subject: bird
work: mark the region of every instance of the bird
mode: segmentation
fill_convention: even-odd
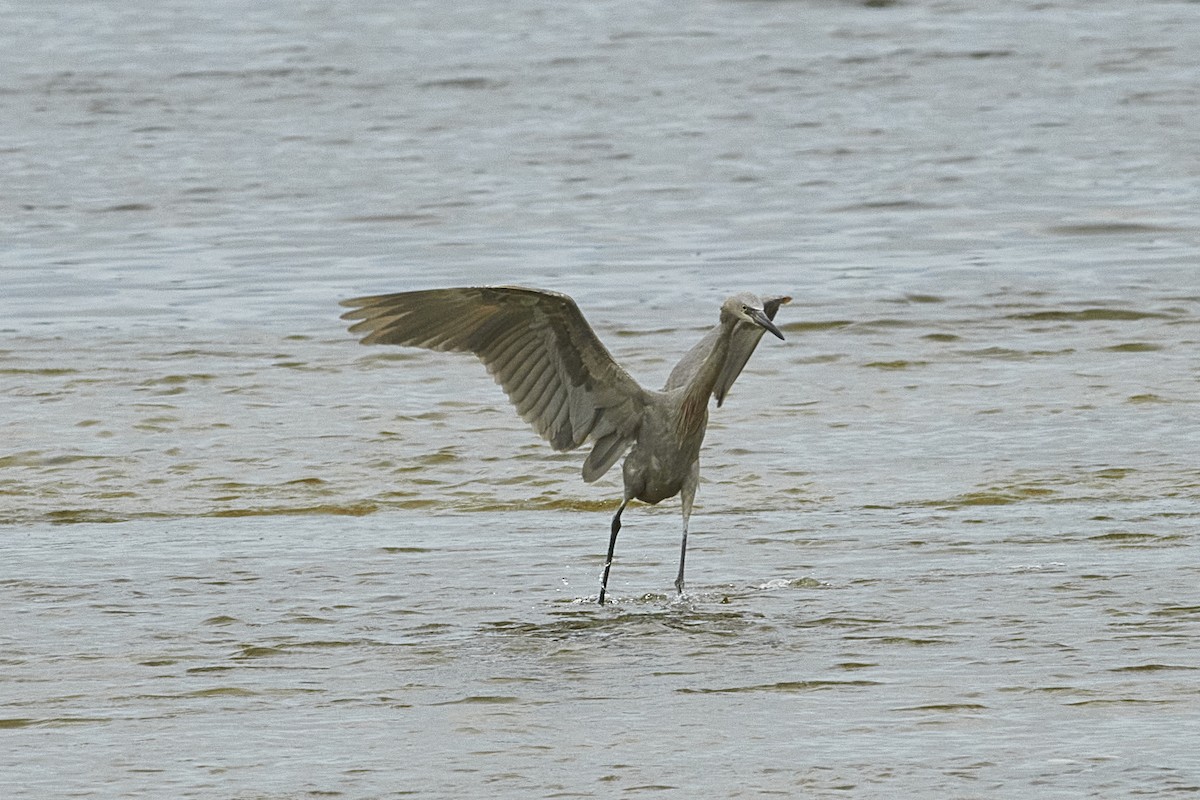
[[[660,391],[645,390],[609,353],[570,296],[557,292],[514,286],[480,286],[421,290],[350,298],[340,304],[351,309],[341,315],[364,344],[400,345],[437,351],[474,353],[507,395],[521,417],[557,451],[571,451],[590,441],[593,445],[581,468],[584,482],[599,480],[622,456],[623,497],[612,519],[598,602],[604,605],[622,514],[633,499],[653,505],[680,494],[683,526],[678,572],[674,585],[679,596],[683,595],[688,526],[699,481],[699,454],[706,430],[710,397],[720,406],[766,331],[783,341],[784,337],[773,321],[779,307],[792,299],[783,295],[760,299],[750,292],[733,295],[722,303],[717,324],[679,360]]]

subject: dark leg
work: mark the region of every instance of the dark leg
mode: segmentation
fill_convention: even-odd
[[[605,603],[606,589],[608,579],[614,555],[616,539],[621,527],[620,519],[629,499],[624,499],[613,517],[612,523],[610,540],[601,583],[601,588],[598,601],[601,606]]]
[[[687,544],[687,523],[685,519],[680,551],[679,570],[674,584],[678,595],[682,596],[684,589],[684,572]]]
[[[684,574],[689,521],[692,511],[695,494],[698,483],[698,460],[690,466],[688,477],[685,481],[681,490],[682,512],[682,537],[680,549],[679,569],[675,583],[678,595],[682,596],[684,589]]]

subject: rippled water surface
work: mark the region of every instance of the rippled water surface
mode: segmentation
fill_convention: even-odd
[[[0,9],[0,147],[5,163],[0,338],[0,777],[5,797],[1126,797],[1200,794],[1200,565],[1195,538],[1200,520],[1200,125],[1200,4],[1183,2],[927,2],[473,3],[215,3],[11,3]],[[337,300],[366,292],[507,282],[568,291],[633,375],[656,387],[737,289],[794,296],[778,317],[788,341],[766,340],[709,427],[689,554],[689,593],[672,597],[680,515],[676,501],[627,511],[606,608],[593,604],[620,473],[583,485],[580,453],[556,454],[527,429],[473,358],[357,345],[338,318]]]

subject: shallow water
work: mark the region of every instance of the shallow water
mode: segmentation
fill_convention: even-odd
[[[1197,67],[1200,7],[1193,3],[1002,3],[705,2],[678,9],[616,1],[566,9],[534,3],[433,5],[15,3],[0,9],[0,147],[7,164],[0,306],[0,599],[0,775],[7,797],[612,796],[1101,797],[1200,793],[1196,526],[1200,493]],[[683,600],[671,596],[679,524],[677,503],[627,511],[606,609],[593,605],[619,474],[582,484],[582,453],[556,454],[527,430],[473,359],[357,345],[338,319],[337,300],[355,294],[468,283],[517,283],[568,291],[633,375],[657,386],[734,289],[794,295],[778,317],[788,341],[766,340],[709,426]]]

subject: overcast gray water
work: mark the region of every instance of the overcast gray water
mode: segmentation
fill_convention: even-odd
[[[0,782],[3,798],[617,797],[1094,798],[1191,796],[1200,793],[1200,349],[1200,4],[1192,2],[773,2],[243,3],[11,2],[0,7],[0,559]],[[619,360],[655,388],[736,290],[793,295],[777,319],[788,341],[766,339],[710,425],[690,542],[688,595],[673,598],[679,503],[628,509],[604,609],[594,605],[620,471],[588,486],[578,478],[584,452],[558,454],[526,428],[474,358],[358,345],[339,319],[338,299],[361,294],[493,282],[569,292]]]

